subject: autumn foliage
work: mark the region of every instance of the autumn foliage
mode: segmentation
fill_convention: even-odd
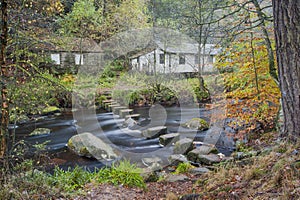
[[[244,137],[246,133],[269,130],[276,128],[276,120],[279,107],[279,103],[280,91],[277,84],[270,75],[268,69],[268,65],[267,50],[261,38],[256,38],[254,37],[252,41],[248,38],[244,38],[232,43],[229,47],[224,50],[222,54],[218,58],[217,67],[222,73],[224,79],[226,98],[227,96],[227,117],[234,119],[230,125],[235,128],[240,127],[238,137]]]

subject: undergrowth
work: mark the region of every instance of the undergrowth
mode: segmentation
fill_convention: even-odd
[[[208,173],[198,180],[197,184],[201,189],[201,198],[206,199],[300,199],[300,164],[299,155],[300,143],[294,144],[283,142],[283,143],[274,147],[272,151],[266,154],[261,154],[259,157],[248,158],[252,160],[246,164],[241,161],[234,162],[217,168],[217,171]],[[283,149],[287,150],[284,152],[281,150]]]
[[[114,165],[110,168],[106,167],[95,171],[96,172],[90,172],[83,168],[78,166],[73,169],[64,170],[57,167],[54,170],[53,174],[51,174],[35,169],[33,160],[27,160],[17,165],[11,170],[5,170],[5,168],[1,168],[0,175],[1,173],[0,195],[0,199],[54,199],[63,197],[66,198],[71,198],[80,195],[85,195],[85,186],[89,183],[97,184],[106,183],[117,185],[122,185],[130,187],[139,187],[145,189],[146,185],[141,175],[141,169],[136,167],[135,165],[126,160]]]

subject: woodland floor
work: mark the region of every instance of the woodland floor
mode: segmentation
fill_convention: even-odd
[[[252,144],[251,148],[258,149],[272,148],[273,149],[270,153],[247,159],[245,162],[235,163],[228,166],[219,166],[216,170],[206,174],[197,176],[186,174],[191,180],[179,182],[151,182],[147,183],[147,190],[136,188],[129,188],[121,186],[114,186],[106,184],[97,185],[91,184],[86,185],[85,191],[87,192],[87,195],[75,198],[76,200],[90,199],[113,200],[160,200],[164,199],[169,200],[218,199],[248,199],[255,199],[259,200],[270,199],[280,199],[295,200],[300,199],[300,143],[293,144],[285,142],[278,142],[276,133],[269,133],[261,138],[256,144]]]

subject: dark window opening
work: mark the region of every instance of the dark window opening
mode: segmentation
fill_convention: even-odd
[[[165,64],[165,55],[164,54],[160,54],[160,64]]]
[[[209,55],[208,59],[208,63],[213,63],[214,59],[214,56],[213,55]]]
[[[179,62],[180,66],[181,64],[185,64],[185,56],[183,55],[179,55]]]

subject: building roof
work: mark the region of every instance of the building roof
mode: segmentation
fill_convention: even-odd
[[[159,41],[155,41],[153,45],[148,45],[150,46],[137,52],[131,54],[129,58],[136,58],[142,55],[144,55],[155,50],[157,48],[158,48],[167,53],[176,54],[198,54],[199,52],[199,44],[197,43],[177,42],[175,45],[175,42],[168,42],[164,41],[164,42]],[[208,55],[216,55],[221,52],[221,48],[217,48],[215,44],[207,44],[206,43],[205,48],[201,48],[204,45],[200,45],[200,46],[201,50],[201,54]]]
[[[58,52],[56,51],[65,52],[101,52],[101,48],[100,47],[93,39],[87,38],[81,38],[61,37],[54,37],[56,38],[46,39],[42,39],[42,40],[31,47],[32,50],[37,51],[43,50],[44,51],[53,51]]]

